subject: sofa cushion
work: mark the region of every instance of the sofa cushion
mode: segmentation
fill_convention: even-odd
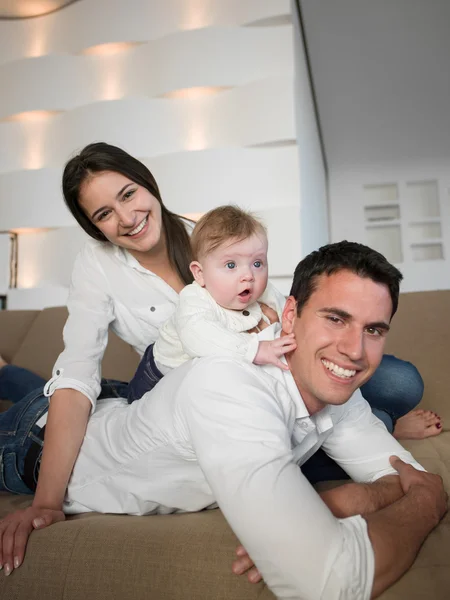
[[[0,576],[0,597],[4,600],[22,599],[27,600],[209,600],[257,600],[264,588],[264,584],[252,585],[246,579],[232,574],[231,565],[238,542],[219,510],[209,510],[198,513],[173,515],[138,517],[122,515],[101,515],[93,513],[72,517],[47,529],[33,532],[28,545],[28,555],[22,566],[9,577]],[[29,505],[31,498],[0,495],[0,517],[11,510]],[[270,592],[267,599],[275,600]]]
[[[28,333],[33,322],[41,312],[37,310],[19,310],[15,311],[0,311],[0,354],[8,363],[12,360],[23,342]]]
[[[62,332],[68,314],[66,307],[52,307],[37,312],[32,322],[28,324],[28,334],[23,336],[20,344],[11,361],[12,364],[28,369],[46,379],[50,378],[55,361],[64,348]],[[132,347],[121,340],[114,333],[110,332],[109,338],[102,365],[102,373],[103,377],[116,379],[128,382],[134,374],[139,361],[139,357]],[[13,317],[14,323],[17,319],[13,313],[17,311],[10,311],[8,316]]]
[[[387,338],[386,352],[390,352],[403,359],[412,362],[419,370],[425,382],[425,389],[422,407],[433,410],[443,417],[446,427],[450,422],[450,409],[448,375],[450,360],[450,320],[447,316],[450,303],[450,291],[438,291],[434,292],[420,292],[401,294],[398,313],[394,317],[391,330]]]

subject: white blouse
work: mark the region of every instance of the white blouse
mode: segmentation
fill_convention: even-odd
[[[162,326],[173,313],[178,303],[178,294],[162,279],[140,265],[132,255],[123,249],[108,243],[88,240],[75,260],[67,306],[69,311],[69,316],[63,331],[65,348],[58,358],[54,367],[52,379],[45,385],[44,392],[49,397],[58,389],[67,388],[78,390],[89,398],[94,409],[101,387],[101,363],[107,343],[109,326],[122,339],[131,345],[142,356],[147,346],[155,341]]]

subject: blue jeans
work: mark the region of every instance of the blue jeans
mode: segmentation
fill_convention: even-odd
[[[131,381],[130,381],[128,389],[128,403],[131,403],[141,398],[145,393],[149,391],[163,378],[163,374],[159,370],[156,365],[153,352],[153,348],[154,344],[151,344],[146,350]]]
[[[372,411],[386,426],[389,432],[393,432],[396,420],[403,416],[415,408],[423,398],[424,384],[421,376],[415,366],[408,362],[398,359],[391,355],[384,355],[379,367],[369,381],[361,387],[362,394],[371,407]],[[312,484],[322,481],[331,480],[348,479],[348,475],[322,450],[318,450],[301,468],[303,473]]]
[[[21,400],[26,396],[39,388],[43,388],[46,382],[46,380],[26,369],[12,365],[5,365],[0,371],[0,399],[7,400],[15,403]]]
[[[8,368],[8,382],[3,377],[3,387],[0,380],[0,398],[14,401],[13,407],[0,414],[0,491],[6,491],[17,494],[33,494],[38,477],[43,443],[42,429],[35,423],[48,411],[49,399],[43,395],[41,378],[21,368],[9,365],[1,370]],[[117,397],[126,398],[128,393],[128,383],[103,379],[99,398]],[[25,464],[27,455],[32,447],[35,451],[37,444],[36,461],[32,469],[32,482],[28,486],[24,481]],[[21,379],[20,385],[23,389],[40,379],[41,385],[19,400],[15,394],[20,387],[10,381],[17,377]],[[9,397],[5,395],[5,390],[9,390],[14,393]]]

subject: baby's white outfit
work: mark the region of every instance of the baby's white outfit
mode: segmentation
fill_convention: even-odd
[[[260,302],[265,304],[276,311],[280,321],[286,298],[269,282],[262,296],[258,300],[242,310],[229,310],[218,305],[207,290],[194,281],[180,292],[178,306],[175,312],[161,328],[153,349],[155,361],[159,370],[164,374],[193,358],[218,355],[240,358],[252,363],[258,350],[259,340],[256,333],[242,334],[257,326],[262,319],[269,323],[261,309]]]

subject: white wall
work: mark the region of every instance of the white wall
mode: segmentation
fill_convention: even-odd
[[[301,228],[301,244],[303,256],[323,245],[329,243],[329,233],[327,187],[327,179],[320,141],[319,133],[304,47],[304,43],[296,1],[292,0],[292,4],[294,35],[295,93],[295,99],[297,134],[297,141],[299,150],[301,214],[300,224]]]
[[[158,181],[167,207],[181,214],[201,213],[222,203],[236,203],[259,213],[269,226],[271,275],[283,291],[288,292],[292,271],[306,248],[323,239],[324,176],[317,153],[316,133],[311,105],[309,84],[302,60],[294,62],[294,32],[298,52],[300,32],[292,26],[290,0],[130,0],[125,4],[116,0],[83,0],[51,15],[20,21],[0,22],[0,79],[3,85],[0,100],[0,230],[40,229],[29,234],[19,234],[19,287],[28,298],[43,298],[48,287],[48,303],[55,304],[55,286],[66,287],[73,257],[84,239],[63,203],[60,188],[61,169],[70,156],[89,142],[102,140],[119,145],[148,165]],[[305,217],[317,223],[314,229],[301,224]],[[38,296],[32,296],[31,289],[40,289]],[[15,303],[21,293],[20,289],[14,292]]]
[[[338,0],[301,0],[328,165],[331,232],[333,242],[346,238],[374,245],[394,261],[405,275],[403,291],[450,288],[450,222],[448,193],[450,181],[450,114],[448,99],[450,95],[450,38],[449,34],[450,4],[447,0]],[[439,215],[424,210],[420,217],[415,216],[413,186],[421,182],[433,182],[438,195]],[[398,206],[398,215],[383,213],[379,221],[369,221],[367,204],[390,204]],[[396,186],[396,198],[386,201],[374,199],[373,186]]]

